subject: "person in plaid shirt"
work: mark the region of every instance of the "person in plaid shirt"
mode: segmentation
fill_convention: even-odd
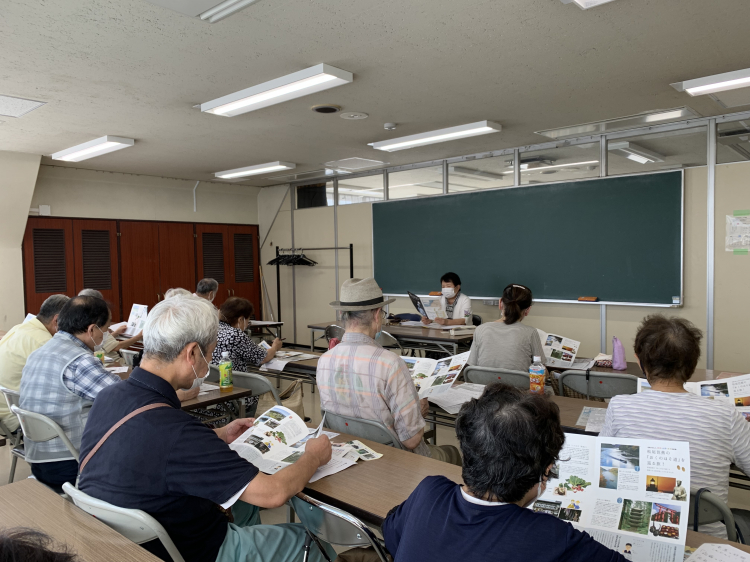
[[[320,392],[321,407],[334,413],[356,418],[379,421],[395,434],[405,448],[417,454],[461,466],[460,452],[453,445],[438,446],[425,443],[423,437],[425,424],[424,415],[428,409],[427,399],[420,400],[405,363],[399,356],[383,348],[376,340],[385,317],[383,307],[396,299],[384,300],[382,292],[373,278],[362,279],[349,279],[342,284],[340,301],[330,303],[332,307],[342,311],[346,330],[341,343],[320,357],[316,374],[317,385]]]
[[[105,300],[89,296],[78,296],[69,300],[60,312],[58,319],[58,331],[51,340],[30,355],[23,370],[20,391],[20,408],[44,415],[54,420],[61,427],[76,449],[80,449],[83,430],[89,410],[101,390],[120,381],[119,377],[105,370],[100,360],[94,356],[93,350],[101,345],[111,320],[111,315]],[[78,470],[78,463],[59,437],[43,442],[35,442],[25,437],[26,460],[30,463],[32,472],[39,481],[59,490],[64,482],[75,482]]]

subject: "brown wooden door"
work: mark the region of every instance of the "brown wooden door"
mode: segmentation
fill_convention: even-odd
[[[120,237],[122,302],[123,319],[127,320],[133,304],[140,304],[147,305],[150,309],[163,297],[160,282],[159,223],[153,222],[119,221]]]
[[[75,295],[74,253],[72,221],[68,219],[52,219],[29,217],[24,236],[22,248],[24,263],[26,313],[37,314],[43,301],[53,294],[65,294],[71,297]]]
[[[228,226],[229,244],[230,281],[229,288],[232,295],[246,298],[253,303],[256,319],[260,319],[261,315],[260,302],[260,283],[258,263],[259,255],[258,226]]]
[[[104,298],[110,305],[112,312],[112,319],[115,323],[120,321],[120,295],[117,246],[117,225],[115,220],[83,220],[73,219],[72,223],[74,246],[75,292],[79,292],[85,288],[95,289],[101,292]]]
[[[205,278],[214,278],[219,284],[217,295],[213,304],[218,307],[231,295],[231,287],[232,283],[230,261],[229,227],[225,225],[218,225],[196,224],[197,242],[197,262],[198,280]]]
[[[189,223],[166,223],[159,223],[159,246],[160,284],[162,296],[169,288],[184,288],[194,293],[196,287],[195,248],[194,225]]]

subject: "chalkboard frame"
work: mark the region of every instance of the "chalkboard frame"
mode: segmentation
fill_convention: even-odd
[[[683,168],[678,170],[667,170],[612,176],[585,178],[568,181],[563,181],[526,185],[485,189],[481,190],[482,193],[497,191],[506,191],[512,189],[523,189],[553,186],[560,184],[574,184],[624,178],[648,176],[656,176],[664,174],[679,174],[680,179],[679,264],[679,303],[673,299],[673,303],[655,302],[604,301],[587,302],[570,299],[534,298],[534,302],[564,303],[572,304],[657,307],[666,308],[679,308],[684,306],[685,229],[685,172]],[[442,193],[424,197],[373,202],[371,209],[372,227],[372,248],[373,270],[377,280],[375,252],[375,205],[384,205],[419,200],[432,199],[445,196],[456,197],[478,193],[474,191],[445,194],[447,193]],[[491,296],[467,295],[473,300],[499,300],[499,295]],[[383,294],[394,297],[407,297],[407,293],[391,292],[386,289]],[[417,292],[418,296],[427,296],[427,294]]]

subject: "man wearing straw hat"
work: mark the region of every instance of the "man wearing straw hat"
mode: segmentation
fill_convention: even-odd
[[[323,409],[349,417],[379,421],[396,434],[405,448],[421,455],[461,465],[460,453],[455,447],[429,445],[423,441],[425,422],[423,415],[427,410],[427,400],[420,401],[405,362],[397,355],[383,348],[376,340],[381,330],[385,314],[382,308],[396,299],[385,299],[374,278],[345,280],[341,288],[339,301],[329,303],[332,307],[343,312],[343,319],[346,331],[340,344],[320,357],[316,377]]]

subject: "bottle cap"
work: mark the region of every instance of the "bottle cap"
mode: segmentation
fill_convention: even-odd
[[[222,354],[222,358],[226,358],[228,359],[230,354],[229,351],[223,351]]]
[[[541,357],[539,356],[533,356],[534,363],[535,362],[541,362]]]

